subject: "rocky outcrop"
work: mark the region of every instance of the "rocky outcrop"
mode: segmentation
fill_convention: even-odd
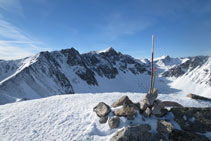
[[[173,129],[172,133],[170,133],[169,138],[170,141],[209,141],[209,138],[205,137],[207,136],[200,135],[196,133],[186,131],[176,130],[178,129]]]
[[[166,140],[170,139],[169,138],[169,134],[173,131],[173,126],[170,122],[163,120],[158,120],[157,125],[157,131],[159,135],[160,133],[160,137],[161,137]]]
[[[171,110],[174,116],[174,120],[179,124],[182,129],[186,131],[197,132],[203,133],[207,132],[211,132],[211,108],[196,108],[191,107],[187,108],[172,108]]]
[[[125,117],[129,120],[133,120],[135,118],[141,118],[138,120],[146,121],[145,117],[146,118],[150,118],[154,120],[157,120],[157,132],[150,132],[149,130],[151,129],[150,125],[144,124],[134,126],[133,121],[129,121],[125,123],[130,123],[128,127],[126,127],[121,130],[116,132],[111,139],[111,141],[131,141],[129,140],[140,141],[153,140],[157,141],[164,140],[162,141],[187,140],[201,140],[203,141],[210,140],[205,136],[197,133],[202,133],[211,132],[211,108],[203,108],[183,107],[179,103],[167,101],[168,102],[163,102],[158,99],[156,99],[156,95],[152,93],[153,94],[148,94],[141,100],[140,105],[134,103],[126,96],[124,96],[112,104],[114,108],[112,113],[110,115],[109,113],[111,110],[107,104],[100,102],[94,109],[98,117],[100,117],[99,122],[102,124],[107,122],[109,127],[112,129],[119,127],[121,121],[120,117]],[[177,122],[181,128],[181,131],[174,128],[172,123],[176,124],[174,123]],[[167,116],[161,119],[155,117],[162,117],[164,116],[171,111],[173,115],[173,120],[171,116]],[[167,106],[171,106],[170,111],[164,108]],[[136,116],[140,114],[143,116]],[[153,124],[153,131],[155,127]],[[154,117],[151,118],[151,116],[156,116]]]
[[[156,99],[158,95],[157,89],[155,87],[152,94],[151,92],[150,94],[150,92],[143,97],[143,98],[140,102],[140,110],[143,114],[144,117],[150,117],[152,115],[159,117],[161,117],[168,113],[168,111],[169,110],[165,109],[165,104],[161,101],[158,99]]]
[[[127,127],[121,130],[114,134],[114,136],[109,140],[112,141],[150,141],[152,138],[152,133],[151,133],[148,131],[152,128],[147,124],[143,124],[133,127]]]

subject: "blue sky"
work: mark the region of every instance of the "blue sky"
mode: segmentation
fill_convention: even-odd
[[[180,57],[200,55],[211,55],[211,1],[209,0],[157,0],[0,0],[0,59],[14,59],[32,55],[41,51],[49,50],[50,51],[73,47],[77,49],[81,53],[96,50],[96,51],[103,50],[111,46],[122,53],[131,55],[137,58],[149,58],[151,54],[151,35],[155,34],[155,58],[164,55],[169,55],[173,57]]]

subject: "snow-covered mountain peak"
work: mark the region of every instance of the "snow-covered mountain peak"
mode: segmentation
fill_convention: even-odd
[[[171,57],[168,55],[164,55],[160,57],[154,59],[155,61],[160,60],[169,60]]]
[[[104,50],[98,52],[100,53],[102,53],[105,52],[103,53],[108,52],[116,52],[116,50],[112,47],[110,47]]]
[[[139,60],[127,55],[118,52],[112,48],[109,48],[104,51],[98,52],[92,52],[80,54],[77,50],[73,48],[65,49],[59,51],[46,52],[41,52],[32,57],[28,57],[23,59],[7,61],[0,61],[0,104],[17,101],[15,100],[22,98],[31,99],[49,96],[58,94],[73,93],[102,92],[110,92],[114,91],[129,92],[147,92],[149,88],[150,72],[150,59]],[[158,89],[164,93],[167,91],[171,91],[166,80],[173,77],[176,79],[181,77],[192,80],[198,84],[210,85],[211,78],[210,73],[211,57],[201,57],[203,56],[180,58],[172,58],[169,56],[162,56],[162,57],[155,59],[155,65],[158,68],[157,73],[159,83],[156,82]]]

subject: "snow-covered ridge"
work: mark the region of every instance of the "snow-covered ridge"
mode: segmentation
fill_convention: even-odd
[[[90,92],[94,93],[101,92],[146,92],[149,90],[150,70],[150,61],[146,59],[142,60],[139,60],[110,48],[103,51],[97,51],[81,54],[74,48],[64,49],[60,51],[47,52],[42,52],[31,57],[13,61],[0,61],[0,104],[4,104],[10,102],[14,102],[23,99],[32,99],[67,93],[71,94],[76,93],[86,93]],[[204,87],[203,93],[199,95],[206,95],[211,92],[210,85],[210,67],[211,61],[210,57],[199,57],[201,56],[182,58],[172,58],[169,56],[164,56],[158,59],[155,59],[155,64],[158,68],[157,72],[156,87],[163,93],[173,93],[183,91],[184,88],[180,86],[181,82],[188,82],[184,86],[190,85],[190,87],[194,86],[194,88],[200,88]],[[198,92],[197,90],[189,91],[190,92]]]

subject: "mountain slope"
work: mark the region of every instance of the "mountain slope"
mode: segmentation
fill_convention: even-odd
[[[6,78],[0,82],[0,103],[2,104],[15,101],[22,98],[27,99],[31,99],[44,97],[53,95],[60,94],[79,92],[93,92],[116,91],[138,91],[137,86],[128,89],[124,86],[130,86],[130,84],[135,75],[142,74],[149,74],[144,65],[131,57],[127,55],[123,55],[111,48],[104,52],[92,52],[85,54],[81,54],[73,48],[64,50],[51,52],[42,52],[32,57],[29,57],[25,63],[25,60],[21,60],[23,67],[18,68]],[[122,81],[123,86],[117,87],[119,86],[113,86],[113,84]],[[109,80],[117,80],[112,83],[112,81],[109,86]],[[127,77],[131,75],[131,79]],[[17,67],[17,64],[13,65]],[[12,64],[11,61],[8,63]]]
[[[80,54],[76,49],[73,48],[69,49],[64,49],[60,51],[46,52],[42,52],[34,56],[14,61],[0,61],[0,104],[4,104],[21,100],[39,98],[61,94],[85,93],[92,92],[90,93],[109,92],[142,92],[146,93],[149,89],[150,71],[150,62],[148,59],[140,60],[134,58],[116,51],[112,48],[109,48],[103,51],[96,51]],[[208,95],[211,91],[210,85],[211,77],[211,57],[201,56],[182,58],[172,58],[168,56],[163,56],[163,57],[155,59],[155,65],[158,69],[155,87],[157,87],[160,92],[168,94],[169,93],[174,93],[182,91],[195,93],[196,92],[202,95]],[[190,85],[190,89],[184,90]],[[200,89],[204,88],[203,91]]]

